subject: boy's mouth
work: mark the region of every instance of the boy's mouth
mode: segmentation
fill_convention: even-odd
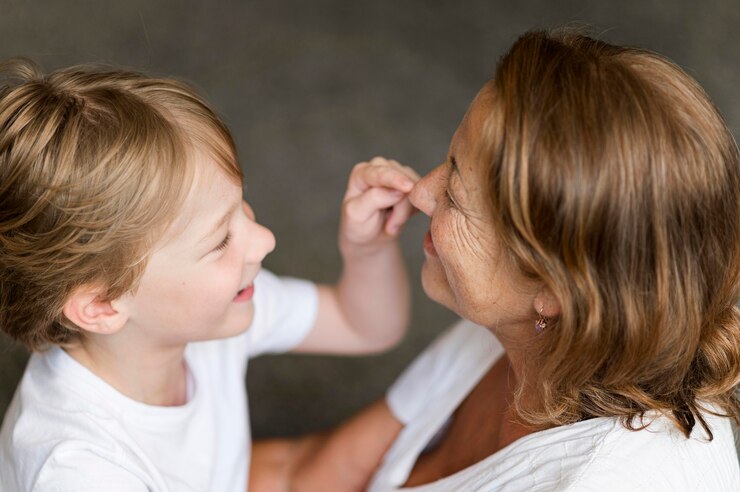
[[[238,291],[232,302],[246,302],[252,299],[254,292],[254,285],[250,284],[245,288]]]

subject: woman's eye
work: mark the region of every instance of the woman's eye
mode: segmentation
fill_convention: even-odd
[[[228,246],[231,239],[231,235],[232,234],[228,233],[227,234],[221,242],[215,249],[214,247],[214,251],[221,251],[225,250]]]
[[[446,200],[450,208],[456,209],[458,208],[454,201],[451,194],[450,194],[448,189],[445,189],[445,192],[444,192]]]

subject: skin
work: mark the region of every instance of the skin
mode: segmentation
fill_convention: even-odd
[[[476,149],[487,115],[492,111],[493,97],[492,87],[486,84],[476,97],[451,142],[447,160],[416,184],[410,198],[412,203],[430,218],[430,236],[432,245],[425,248],[426,259],[422,271],[422,284],[427,295],[465,318],[490,329],[502,343],[507,352],[480,381],[454,414],[451,426],[437,448],[418,459],[407,481],[408,486],[428,483],[471,466],[533,431],[518,419],[512,407],[515,391],[521,391],[523,404],[536,404],[537,395],[522,382],[536,377],[537,363],[530,350],[536,334],[534,324],[540,312],[549,317],[558,316],[560,308],[552,293],[539,282],[527,278],[518,272],[508,259],[494,229],[487,204],[486,166],[476,158]]]
[[[92,287],[84,296],[77,292],[65,306],[65,315],[87,330],[80,344],[68,350],[69,354],[121,392],[138,401],[155,405],[171,406],[185,403],[186,373],[183,355],[188,342],[235,336],[249,326],[254,314],[253,301],[235,302],[236,293],[252,283],[261,267],[261,260],[275,248],[275,238],[270,231],[256,222],[250,207],[242,199],[241,185],[231,182],[222,172],[203,172],[214,167],[208,155],[197,153],[193,186],[178,215],[151,255],[137,290],[108,303],[98,301],[98,292]]]
[[[541,283],[523,276],[507,257],[493,226],[487,202],[488,196],[483,184],[487,181],[485,165],[476,158],[476,144],[480,139],[486,117],[492,111],[493,95],[491,85],[485,85],[477,95],[452,139],[446,161],[420,180],[409,196],[412,204],[430,218],[430,236],[433,246],[431,253],[425,246],[425,262],[422,268],[422,286],[429,297],[465,318],[490,329],[503,344],[517,379],[522,380],[530,367],[536,367],[531,358],[530,347],[536,335],[533,327],[540,314],[550,318],[558,316],[560,312],[559,303],[548,289]]]
[[[250,207],[242,199],[242,185],[231,182],[206,153],[194,149],[191,156],[194,161],[195,176],[188,195],[169,229],[154,247],[137,290],[112,301],[103,300],[104,289],[96,285],[85,285],[71,294],[63,309],[65,316],[83,330],[79,344],[66,349],[71,356],[124,395],[142,403],[161,406],[176,406],[186,403],[187,369],[183,354],[188,343],[234,336],[250,328],[255,309],[250,295],[238,295],[251,285],[261,267],[261,260],[275,248],[275,238],[269,230],[257,223]],[[344,202],[339,244],[344,260],[344,269],[338,284],[318,286],[319,307],[315,326],[296,351],[328,353],[368,353],[388,349],[402,337],[408,324],[411,295],[396,236],[413,210],[406,196],[418,177],[410,170],[393,161],[377,158],[354,168]]]
[[[256,492],[307,492],[358,491],[365,490],[369,480],[386,451],[402,428],[401,424],[394,418],[385,400],[380,400],[329,432],[316,433],[297,439],[272,439],[254,442],[248,491]]]
[[[419,178],[414,171],[394,161],[377,157],[367,162],[357,164],[351,172],[342,206],[339,239],[339,248],[344,261],[343,271],[336,286],[319,286],[320,307],[315,328],[295,351],[313,353],[359,354],[384,350],[398,343],[405,332],[410,314],[410,289],[407,273],[397,238],[404,224],[415,211],[408,200],[408,193]]]
[[[454,413],[450,427],[436,448],[418,458],[405,485],[414,486],[429,483],[469,467],[533,431],[518,419],[512,407],[515,392],[521,392],[523,404],[536,405],[537,395],[521,382],[536,376],[537,363],[532,356],[530,347],[536,335],[534,325],[540,314],[551,318],[559,315],[560,306],[550,291],[540,283],[524,277],[510,264],[493,227],[488,207],[484,164],[476,159],[476,145],[493,102],[491,85],[485,85],[476,97],[452,139],[446,161],[420,180],[410,194],[410,202],[430,219],[430,229],[425,244],[425,261],[421,274],[424,291],[430,298],[454,311],[462,317],[489,328],[502,343],[507,352],[480,381]],[[382,402],[370,407],[330,433],[288,441],[262,443],[266,448],[254,448],[257,454],[274,444],[283,451],[273,454],[270,466],[254,474],[257,479],[269,476],[272,481],[252,482],[250,490],[310,490],[347,491],[364,490],[383,456],[403,427]],[[347,470],[362,470],[366,473],[346,473]],[[321,453],[322,449],[343,451]],[[263,483],[269,483],[270,487],[260,488]],[[310,453],[295,450],[313,449]]]

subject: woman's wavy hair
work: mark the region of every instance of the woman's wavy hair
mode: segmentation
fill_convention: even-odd
[[[643,428],[648,410],[669,416],[688,438],[697,420],[712,438],[700,411],[708,411],[740,419],[740,404],[733,390],[740,382],[740,317],[738,306],[740,279],[740,161],[737,144],[714,105],[696,81],[664,57],[642,49],[614,46],[572,31],[525,33],[500,61],[492,83],[494,103],[487,120],[479,149],[489,164],[487,179],[493,222],[522,272],[543,281],[561,303],[561,314],[538,338],[541,354],[536,383],[542,396],[541,409],[519,409],[522,416],[534,426],[561,425],[598,416],[619,416],[630,430]]]
[[[0,329],[31,349],[41,349],[51,344],[73,344],[80,332],[61,312],[65,301],[76,288],[89,284],[102,286],[109,301],[135,289],[149,254],[174,217],[189,189],[193,174],[191,153],[196,146],[212,156],[222,171],[241,184],[242,178],[232,138],[225,125],[189,85],[175,80],[97,66],[77,66],[44,75],[34,63],[25,59],[13,59],[0,63]]]

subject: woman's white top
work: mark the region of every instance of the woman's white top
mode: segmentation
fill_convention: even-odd
[[[687,491],[740,492],[740,468],[729,419],[706,414],[705,418],[715,437],[709,442],[698,424],[688,440],[666,417],[654,415],[652,423],[645,430],[629,431],[615,418],[596,418],[527,435],[483,460],[461,471],[432,483],[405,489],[418,492],[461,491],[494,491],[509,492],[528,491],[635,491],[666,492]],[[370,483],[369,492],[385,492],[399,490],[406,481],[420,453],[444,427],[460,404],[505,351],[490,331],[466,321],[461,321],[438,337],[409,367],[390,389],[387,398],[393,413],[405,426],[388,452]]]

